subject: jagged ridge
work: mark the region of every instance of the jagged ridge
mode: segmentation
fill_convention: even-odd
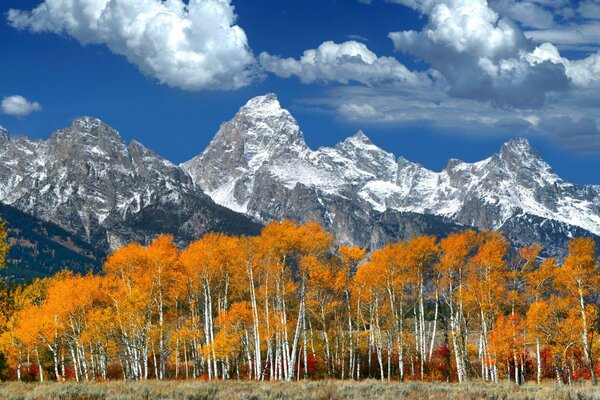
[[[223,124],[214,139],[203,153],[182,165],[197,185],[218,203],[265,221],[285,217],[303,220],[309,218],[316,219],[337,234],[342,240],[363,244],[378,242],[373,236],[366,237],[359,229],[375,229],[372,216],[386,211],[392,211],[440,216],[462,225],[495,230],[511,225],[506,223],[520,215],[529,215],[561,224],[561,231],[575,233],[577,227],[596,235],[600,235],[600,190],[595,186],[575,185],[560,179],[526,139],[515,139],[504,144],[498,153],[475,164],[451,159],[444,171],[436,172],[402,158],[398,158],[376,146],[362,131],[331,148],[310,149],[305,143],[299,126],[289,112],[281,107],[275,95],[269,94],[251,100],[229,121]]]

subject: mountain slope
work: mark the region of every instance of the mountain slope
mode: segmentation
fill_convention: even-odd
[[[52,275],[62,269],[67,268],[76,272],[85,273],[90,270],[99,270],[104,254],[79,238],[56,225],[42,220],[20,211],[13,207],[0,203],[0,216],[6,221],[9,235],[9,242],[11,246],[7,268],[1,271],[0,274],[11,280],[21,280]]]
[[[403,214],[442,217],[441,221],[482,229],[503,230],[510,237],[522,243],[532,240],[540,240],[550,248],[557,249],[558,236],[568,237],[586,232],[597,237],[600,233],[600,187],[575,185],[559,178],[525,139],[517,139],[505,143],[498,153],[475,164],[452,159],[443,171],[435,172],[402,158],[397,158],[376,146],[361,131],[332,148],[311,149],[305,144],[300,128],[290,113],[281,107],[274,94],[253,98],[229,121],[223,124],[214,139],[203,153],[180,166],[190,174],[196,184],[218,203],[263,221],[284,218],[301,220],[315,219],[335,233],[339,241],[371,246],[403,236],[403,232],[387,227],[388,220],[380,214],[393,211]],[[527,226],[532,217],[539,223],[539,230],[549,229],[553,232],[534,234]],[[417,223],[402,229],[410,231]],[[546,225],[542,221],[554,221]]]
[[[56,131],[47,141],[36,141],[23,138],[9,139],[6,134],[0,139],[4,143],[0,149],[0,201],[41,219],[55,224],[102,252],[106,252],[130,241],[147,242],[162,232],[172,234],[181,243],[188,242],[211,230],[235,234],[253,234],[259,232],[260,226],[247,217],[218,205],[196,188],[188,175],[177,166],[160,157],[134,140],[127,146],[116,131],[96,118],[82,117],[73,121],[70,127]]]

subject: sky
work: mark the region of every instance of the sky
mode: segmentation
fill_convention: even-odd
[[[97,117],[117,129],[126,141],[136,139],[169,160],[179,164],[202,152],[222,124],[252,97],[276,92],[281,104],[295,116],[310,147],[330,146],[362,129],[381,148],[438,171],[444,168],[452,157],[473,162],[490,156],[508,139],[526,136],[561,177],[581,184],[600,184],[600,1],[526,0],[181,0],[4,0],[0,1],[0,124],[12,134],[44,139],[82,114]]]

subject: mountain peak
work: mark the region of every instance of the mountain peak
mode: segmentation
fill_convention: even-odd
[[[207,148],[198,156],[182,164],[182,168],[188,173],[202,190],[208,193],[215,193],[219,204],[227,204],[231,209],[244,210],[249,195],[248,191],[252,189],[255,174],[261,167],[278,158],[298,159],[307,155],[310,151],[304,140],[303,135],[295,119],[286,109],[282,108],[275,94],[270,93],[249,100],[230,120],[222,124],[219,130]],[[245,177],[245,185],[232,185],[224,189],[223,185],[225,181],[232,182],[241,176]]]
[[[94,117],[88,116],[81,116],[74,119],[72,123],[71,127],[82,128],[80,129],[91,130],[97,128],[105,124],[99,119]]]
[[[524,138],[514,138],[504,143],[501,147],[500,154],[501,156],[514,155],[525,155],[539,157],[539,153],[535,150],[528,140]]]
[[[341,142],[336,145],[336,148],[340,149],[344,149],[354,151],[357,149],[361,149],[369,151],[375,150],[380,151],[378,150],[384,151],[379,148],[366,136],[362,130],[360,130],[352,136],[348,137]]]
[[[276,94],[272,93],[267,93],[266,95],[258,96],[251,99],[243,106],[241,110],[250,111],[283,111],[279,102]]]
[[[281,107],[276,95],[271,92],[265,95],[256,97],[248,101],[239,111],[230,122],[238,127],[234,129],[226,124],[221,129],[218,135],[228,139],[232,145],[237,146],[244,142],[244,152],[249,155],[267,152],[271,154],[290,151],[293,146],[299,151],[306,149],[302,134],[297,123],[289,111]]]
[[[123,140],[118,132],[110,126],[97,118],[89,116],[82,116],[74,119],[70,127],[59,130],[52,135],[53,140],[83,141],[87,143],[97,142],[100,139],[123,144]]]
[[[534,164],[545,169],[550,169],[550,168],[539,153],[530,143],[526,138],[516,138],[508,141],[502,145],[500,150],[496,157],[507,165],[534,166]]]
[[[372,144],[372,142],[369,137],[366,136],[362,130],[359,130],[358,132],[349,138],[347,139],[350,141],[355,143],[368,144]]]

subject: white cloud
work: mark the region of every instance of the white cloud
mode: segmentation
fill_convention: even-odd
[[[125,1],[103,0],[46,0],[31,11],[10,9],[8,13],[8,20],[13,27],[38,32],[66,33],[84,44],[104,44],[113,52],[124,56],[144,73],[156,78],[162,83],[187,90],[220,89],[235,89],[249,84],[255,76],[255,59],[249,47],[245,31],[235,24],[236,17],[230,0],[190,0],[187,5],[181,0],[129,0]]]
[[[425,12],[429,19],[428,23],[422,31],[406,31],[389,33],[396,49],[425,60],[447,80],[450,86],[448,93],[453,96],[491,102],[501,107],[532,108],[542,107],[551,93],[568,90],[569,83],[562,64],[549,62],[530,63],[526,57],[533,47],[516,24],[512,20],[502,17],[488,6],[486,0],[449,0],[438,2],[425,0],[415,5]]]
[[[573,81],[574,82],[581,87],[597,86],[600,82],[600,51],[583,59],[575,61],[569,61],[567,69],[568,74]]]
[[[372,105],[365,103],[355,104],[357,103],[344,103],[339,106],[339,110],[340,114],[347,118],[351,120],[380,120],[385,119],[385,114],[375,109]]]
[[[19,117],[19,118],[27,116],[33,112],[41,111],[42,107],[38,102],[32,102],[28,100],[24,97],[19,95],[14,95],[10,96],[4,97],[0,105],[1,109],[4,114]]]
[[[328,109],[344,119],[358,121],[362,124],[390,124],[408,133],[416,126],[455,134],[490,135],[540,135],[560,146],[583,152],[600,152],[600,52],[596,52],[600,37],[596,37],[593,1],[581,2],[578,10],[581,18],[559,27],[556,21],[568,21],[576,15],[575,5],[567,0],[487,0],[386,0],[415,9],[426,18],[424,28],[419,31],[394,32],[389,35],[396,49],[428,63],[431,85],[426,87],[396,86],[344,86],[327,90],[320,98],[305,99],[304,104]],[[564,48],[582,49],[587,46],[595,51],[579,59],[568,59],[558,50]],[[524,33],[521,25],[539,29]],[[588,16],[580,14],[584,9],[590,11]]]
[[[491,0],[490,5],[494,10],[501,14],[509,17],[518,22],[523,26],[535,28],[550,28],[554,23],[554,17],[552,13],[536,3],[528,1],[510,0]]]
[[[318,81],[335,82],[346,84],[353,81],[368,85],[397,84],[420,85],[428,82],[427,77],[422,74],[411,72],[402,64],[392,57],[379,57],[367,48],[365,44],[354,41],[349,41],[338,44],[331,41],[323,42],[317,49],[306,50],[299,59],[289,58],[283,58],[263,52],[259,57],[261,65],[264,69],[278,76],[286,78],[296,76],[304,83],[310,83]]]
[[[568,24],[541,30],[532,30],[524,32],[527,37],[538,43],[545,42],[549,42],[561,49],[587,50],[600,48],[600,21],[588,21],[577,24]]]
[[[534,65],[545,62],[550,62],[556,64],[564,65],[566,74],[576,87],[586,88],[600,84],[600,52],[591,55],[582,59],[573,61],[561,56],[557,48],[550,43],[543,43],[526,56],[529,62]]]

